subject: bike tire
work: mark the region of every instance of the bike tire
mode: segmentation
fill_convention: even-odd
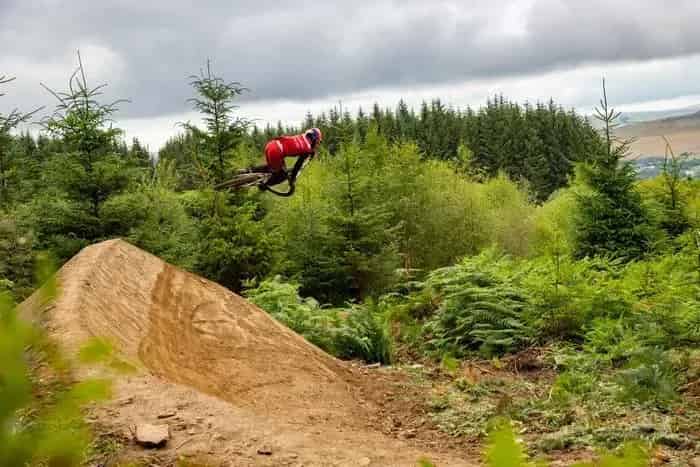
[[[237,189],[255,186],[262,184],[268,180],[271,174],[266,173],[243,173],[245,174],[240,174],[225,182],[219,184],[214,187],[216,190],[229,189]]]

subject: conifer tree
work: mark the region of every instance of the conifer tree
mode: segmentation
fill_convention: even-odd
[[[377,195],[375,187],[378,161],[370,160],[384,155],[377,152],[369,153],[361,150],[357,144],[347,144],[333,160],[333,170],[340,178],[332,185],[330,195],[334,200],[335,208],[328,215],[330,230],[337,233],[337,242],[336,251],[338,267],[344,271],[349,280],[347,294],[359,298],[381,291],[392,281],[392,272],[398,265],[398,257],[392,237],[393,228],[389,225],[390,213],[387,207],[388,200],[382,201]]]
[[[590,192],[579,194],[578,199],[580,214],[576,252],[577,257],[610,256],[630,260],[641,258],[651,248],[652,232],[649,220],[643,206],[640,194],[635,189],[636,174],[631,164],[623,158],[629,154],[629,141],[620,141],[615,138],[614,133],[620,113],[609,107],[604,80],[601,107],[596,109],[597,117],[603,124],[603,145],[591,164],[583,166],[582,173],[587,185],[591,188]]]
[[[78,66],[69,79],[67,90],[57,92],[43,85],[58,101],[53,113],[42,121],[43,128],[51,135],[59,138],[69,152],[63,162],[56,161],[56,168],[65,167],[59,181],[70,197],[76,200],[90,200],[90,213],[94,218],[98,218],[101,205],[110,195],[119,191],[125,187],[129,178],[125,161],[120,159],[115,151],[117,137],[122,134],[121,130],[112,126],[112,116],[118,109],[118,104],[128,101],[121,99],[105,104],[98,100],[103,93],[106,84],[90,88],[80,54],[78,53]]]
[[[20,124],[29,120],[38,109],[29,113],[22,113],[18,109],[14,109],[7,115],[0,113],[0,208],[8,207],[10,200],[10,179],[12,175],[17,169],[16,159],[13,155],[13,147],[14,139],[10,133],[14,129]],[[11,82],[15,79],[0,75],[0,85],[4,85]],[[0,97],[4,96],[4,93],[0,93]]]
[[[209,173],[214,182],[218,183],[223,181],[227,178],[226,162],[229,156],[229,152],[238,143],[250,124],[248,120],[232,115],[238,107],[232,103],[239,95],[248,90],[236,82],[228,82],[212,73],[211,63],[207,61],[206,70],[200,71],[200,75],[192,75],[190,84],[194,89],[197,96],[188,100],[201,115],[205,123],[206,131],[201,130],[194,125],[189,123],[182,125],[191,132],[199,146],[204,160],[200,160],[198,165]],[[282,132],[280,121],[278,133]]]
[[[677,236],[685,232],[690,226],[690,222],[685,212],[687,201],[682,181],[683,176],[682,171],[683,162],[688,158],[688,154],[682,154],[678,157],[674,152],[668,139],[665,139],[666,147],[664,161],[662,168],[661,179],[663,182],[663,213],[661,222],[661,226],[670,236]]]

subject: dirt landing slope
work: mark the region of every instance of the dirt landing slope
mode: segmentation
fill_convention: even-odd
[[[374,401],[363,399],[360,377],[343,363],[327,355],[248,302],[219,285],[176,268],[121,240],[111,240],[86,248],[59,270],[60,297],[42,316],[45,325],[64,347],[73,352],[91,337],[103,337],[114,343],[122,357],[137,367],[139,373],[115,379],[115,400],[93,413],[94,421],[108,430],[121,435],[138,422],[169,423],[173,440],[161,455],[163,464],[180,455],[203,455],[216,465],[413,465],[423,454],[442,465],[467,465],[459,459],[431,452],[417,440],[398,440],[375,431],[369,421],[378,409]]]

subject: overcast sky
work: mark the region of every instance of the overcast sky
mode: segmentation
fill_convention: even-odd
[[[700,102],[700,0],[526,0],[452,1],[384,0],[320,1],[228,0],[224,1],[132,0],[0,0],[0,73],[18,78],[2,90],[8,94],[0,99],[0,112],[54,104],[39,82],[58,89],[65,88],[79,49],[92,84],[110,83],[105,98],[128,98],[131,102],[121,106],[117,119],[130,136],[138,136],[154,150],[177,131],[176,122],[196,118],[185,101],[191,94],[187,78],[212,59],[214,71],[229,81],[239,81],[251,90],[240,102],[240,113],[263,122],[281,120],[294,124],[308,111],[318,112],[340,101],[349,108],[369,107],[374,100],[391,107],[402,97],[413,105],[437,96],[453,106],[479,105],[496,92],[518,101],[554,99],[561,104],[587,112],[598,100],[601,75],[607,77],[611,99],[620,109],[640,110],[679,107]]]

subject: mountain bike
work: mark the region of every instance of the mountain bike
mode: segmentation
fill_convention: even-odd
[[[296,164],[290,173],[285,170],[285,179],[279,182],[287,181],[290,189],[286,192],[280,192],[273,189],[267,184],[275,174],[265,167],[258,167],[243,169],[239,170],[237,174],[230,179],[214,186],[214,190],[227,190],[225,189],[239,190],[253,187],[257,187],[264,191],[268,191],[278,196],[290,196],[294,193],[296,181],[305,167],[312,158],[309,156],[302,156],[302,162]]]

